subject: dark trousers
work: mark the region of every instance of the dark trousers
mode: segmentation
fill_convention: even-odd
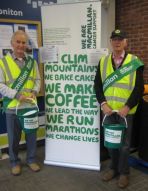
[[[19,147],[19,143],[21,139],[22,129],[21,131],[20,123],[16,115],[14,114],[6,113],[6,121],[8,137],[9,147],[9,155],[11,166],[15,166],[20,163],[20,158],[18,157]],[[25,133],[25,137],[27,148],[27,154],[26,161],[27,163],[31,163],[35,162],[36,144],[36,132],[32,132],[34,133],[26,134]]]
[[[121,174],[129,174],[130,172],[128,161],[129,156],[130,152],[130,147],[132,131],[133,117],[133,115],[129,115],[126,117],[127,123],[127,128],[126,128],[124,133],[123,144],[120,149],[108,149],[109,153],[109,154],[111,158],[110,168],[115,170],[117,172]],[[113,115],[106,117],[106,121],[108,124],[115,123],[118,119],[120,123],[124,123],[124,120],[118,116],[114,115]]]

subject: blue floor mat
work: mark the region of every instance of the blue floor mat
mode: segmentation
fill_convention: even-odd
[[[146,162],[134,156],[130,156],[128,161],[130,166],[134,168],[143,172],[144,173],[148,174],[148,162]]]

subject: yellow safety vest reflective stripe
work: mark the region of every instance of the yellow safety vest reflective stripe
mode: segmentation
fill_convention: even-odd
[[[5,74],[6,80],[6,85],[9,87],[11,87],[13,83],[17,78],[20,75],[21,71],[20,69],[13,59],[10,55],[6,55],[5,58],[6,61],[5,64],[3,59],[0,60],[0,68],[1,66]],[[32,88],[33,89],[35,81],[37,75],[36,70],[36,64],[38,63],[34,62],[34,66],[31,71],[28,79],[22,88],[20,92],[24,95],[29,96],[31,92]],[[9,102],[8,108],[12,108],[16,107],[17,103],[18,103],[17,99],[14,98],[10,103]]]
[[[122,79],[117,81],[110,87],[104,92],[107,102],[112,109],[114,110],[118,110],[124,106],[132,92],[134,88],[135,84],[136,75],[136,71],[128,75],[123,77]],[[107,56],[102,58],[100,62],[100,67],[102,82],[112,73],[114,72],[113,66],[112,65],[112,61],[111,54]],[[128,54],[125,59],[123,63],[123,65],[125,65],[131,61],[133,59],[135,59],[135,56],[130,54]],[[137,106],[136,106],[130,110],[128,114],[132,114],[136,112]]]

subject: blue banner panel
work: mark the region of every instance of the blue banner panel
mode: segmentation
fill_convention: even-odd
[[[1,1],[0,12],[0,18],[9,19],[29,20],[35,20],[40,21],[41,19],[41,6],[43,5],[47,5],[58,2],[56,1],[58,0],[12,0],[9,0],[5,1]]]

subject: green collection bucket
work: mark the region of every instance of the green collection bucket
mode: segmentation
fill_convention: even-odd
[[[106,114],[103,119],[102,125],[104,129],[104,146],[108,148],[115,149],[120,148],[122,145],[123,144],[124,132],[127,127],[127,121],[125,117],[122,118],[125,120],[125,124],[105,124],[104,122],[107,116]]]
[[[22,130],[26,133],[32,133],[36,131],[37,131],[37,130],[39,126],[39,122],[38,117],[39,109],[35,100],[31,99],[32,103],[29,104],[34,104],[35,107],[29,108],[24,108],[18,109],[19,103],[16,107],[16,114],[20,122]]]

